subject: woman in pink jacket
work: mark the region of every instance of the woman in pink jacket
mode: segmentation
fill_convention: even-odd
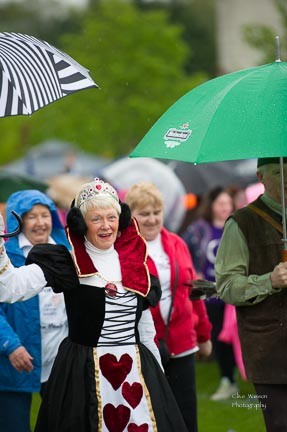
[[[163,365],[167,378],[176,398],[189,432],[197,432],[197,411],[194,356],[196,352],[208,356],[211,351],[211,344],[210,339],[211,325],[208,319],[204,302],[200,300],[190,301],[189,296],[190,292],[185,282],[196,279],[196,275],[187,246],[178,235],[167,230],[163,226],[163,209],[164,205],[162,196],[159,190],[151,183],[138,183],[131,187],[126,196],[126,201],[130,207],[133,215],[138,221],[141,233],[147,242],[148,248],[150,269],[157,273],[160,280],[162,291],[162,296],[159,304],[151,310],[153,317],[160,347],[166,344],[169,354],[162,357]]]

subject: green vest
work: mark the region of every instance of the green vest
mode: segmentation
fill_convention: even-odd
[[[251,382],[261,384],[287,384],[287,288],[271,295],[261,302],[252,306],[244,306],[236,307],[238,327],[242,350],[243,358],[247,376]],[[277,264],[282,261],[281,255],[282,251],[282,234],[266,221],[247,206],[235,212],[233,217],[238,224],[246,239],[249,251],[249,274],[262,275],[272,271]],[[270,215],[281,224],[281,217],[266,206],[259,197],[252,204]]]

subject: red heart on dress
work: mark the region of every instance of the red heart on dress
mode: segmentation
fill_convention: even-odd
[[[123,396],[132,408],[135,408],[140,402],[142,398],[143,394],[143,389],[141,384],[137,382],[132,383],[134,384],[129,384],[128,382],[124,382],[123,386],[122,387],[122,392]]]
[[[110,404],[106,404],[104,407],[103,412],[104,421],[106,425],[106,426],[110,432],[123,432],[128,423],[130,416],[130,409],[127,407],[123,405],[118,405],[116,408],[114,405]]]
[[[104,377],[110,382],[115,391],[117,390],[125,380],[125,379],[131,370],[133,361],[129,354],[123,354],[118,361],[115,355],[109,353],[100,357],[99,362],[100,368]]]
[[[128,432],[148,432],[148,424],[146,424],[146,423],[139,426],[134,423],[130,423],[132,424],[129,424],[128,428]]]

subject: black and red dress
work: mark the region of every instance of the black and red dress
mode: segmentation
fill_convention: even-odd
[[[98,272],[85,248],[84,239],[68,233],[73,249],[73,260],[66,248],[58,245],[36,245],[28,255],[27,264],[36,263],[41,267],[48,283],[55,291],[64,293],[69,326],[69,336],[61,343],[47,386],[47,390],[41,406],[35,430],[37,432],[183,432],[187,431],[176,402],[160,366],[153,354],[139,339],[138,324],[143,311],[159,302],[160,290],[158,279],[149,274],[146,263],[147,257],[145,243],[139,233],[137,225],[135,221],[123,232],[115,244],[121,266],[122,280],[116,293],[109,290],[89,283],[80,284],[81,278],[93,278]]]

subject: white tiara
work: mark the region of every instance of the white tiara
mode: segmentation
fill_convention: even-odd
[[[115,189],[108,183],[106,183],[98,178],[95,178],[92,182],[88,183],[80,192],[77,199],[77,204],[80,209],[81,205],[86,201],[100,196],[107,197],[107,195],[113,197],[118,203],[119,201],[118,195]]]

